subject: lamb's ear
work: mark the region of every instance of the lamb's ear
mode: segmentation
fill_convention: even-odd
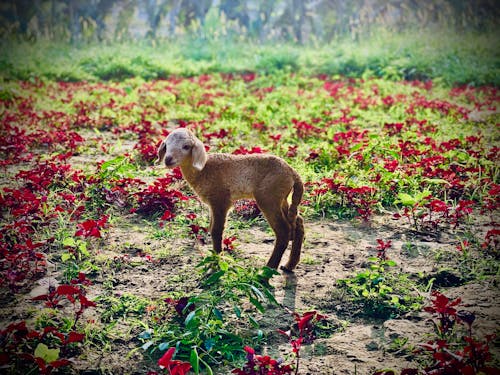
[[[158,156],[157,163],[160,163],[163,159],[165,155],[166,151],[166,145],[165,141],[162,141],[158,149],[157,154]]]
[[[205,150],[205,148],[203,144],[199,139],[195,138],[194,145],[192,149],[192,162],[193,166],[196,170],[201,171],[204,167],[207,161],[207,154]]]

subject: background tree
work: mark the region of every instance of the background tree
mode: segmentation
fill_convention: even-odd
[[[205,32],[219,33],[217,28],[241,37],[262,41],[285,40],[304,43],[314,40],[329,42],[337,38],[347,36],[358,39],[371,35],[381,28],[391,31],[399,31],[409,27],[427,28],[437,26],[451,27],[458,31],[468,29],[480,31],[498,29],[499,9],[495,0],[437,0],[426,2],[413,0],[194,0],[8,0],[0,3],[0,36],[5,37],[19,37],[31,40],[42,38],[53,40],[67,40],[75,42],[110,39],[123,40],[131,38],[174,38],[180,35],[195,34],[202,31],[209,13],[212,25]]]

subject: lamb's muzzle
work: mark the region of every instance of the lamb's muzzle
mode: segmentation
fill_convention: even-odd
[[[222,237],[227,213],[235,200],[246,198],[254,198],[276,235],[275,245],[267,266],[277,268],[290,240],[292,240],[292,246],[288,263],[282,269],[292,271],[299,262],[304,235],[304,221],[297,211],[303,195],[303,184],[298,173],[281,158],[264,154],[236,155],[217,153],[207,154],[203,143],[190,131],[184,128],[179,128],[170,133],[158,148],[158,161],[164,163],[169,168],[180,166],[183,176],[202,201],[209,205],[211,214],[210,227],[214,252],[219,253],[222,249]],[[286,199],[292,191],[291,205]]]

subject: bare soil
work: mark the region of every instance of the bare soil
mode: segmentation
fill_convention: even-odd
[[[303,348],[299,374],[370,374],[375,370],[385,368],[400,369],[417,366],[418,359],[411,350],[420,342],[425,342],[433,331],[429,313],[421,312],[410,313],[402,317],[384,320],[363,316],[335,286],[337,280],[353,275],[365,267],[367,258],[376,254],[376,239],[392,240],[393,247],[387,252],[405,274],[436,277],[435,287],[441,289],[450,298],[460,297],[463,301],[462,307],[476,314],[475,333],[478,337],[499,332],[500,306],[498,279],[490,276],[481,281],[480,273],[474,281],[465,281],[457,270],[456,241],[452,233],[444,232],[438,239],[416,234],[407,225],[386,214],[374,218],[371,222],[321,220],[306,222],[306,240],[301,263],[293,274],[280,273],[271,280],[277,301],[289,310],[301,312],[316,309],[327,315],[335,329],[328,337],[318,338],[314,344]],[[127,294],[155,299],[175,291],[187,293],[197,287],[195,264],[210,251],[210,245],[194,245],[192,240],[184,238],[153,238],[132,215],[119,224],[111,227],[106,239],[92,250],[102,265],[89,292],[90,299],[109,292],[116,296]],[[108,333],[109,343],[104,349],[87,345],[72,367],[82,374],[145,374],[149,370],[158,370],[141,349],[137,336],[141,331],[140,325],[128,326],[125,320],[118,320],[113,330]],[[240,256],[251,259],[253,263],[264,265],[272,249],[273,236],[263,222],[235,232],[238,238],[237,251]],[[0,309],[0,320],[3,326],[10,321],[29,318],[40,305],[29,300],[33,296],[45,293],[49,284],[53,285],[60,276],[60,271],[52,264],[45,278],[41,279],[29,293],[16,300],[7,298]],[[294,321],[284,307],[269,307],[259,323],[267,336],[264,352],[275,356],[284,355],[290,351],[286,338],[276,333],[276,329],[287,330]],[[98,306],[97,311],[87,311],[85,319],[96,319],[104,312]],[[492,349],[497,366],[500,362],[500,348],[498,339]],[[145,260],[144,254],[158,254],[158,260],[153,262]],[[229,373],[229,368],[216,369],[220,374]],[[406,344],[398,347],[393,344],[398,341],[407,340]],[[289,254],[285,253],[283,264]]]

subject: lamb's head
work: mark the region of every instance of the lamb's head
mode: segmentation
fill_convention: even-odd
[[[173,168],[181,165],[185,165],[186,162],[190,163],[196,170],[201,171],[204,167],[207,161],[207,157],[204,145],[199,139],[195,137],[193,133],[187,129],[183,128],[178,128],[170,133],[164,141],[160,145],[158,151],[158,163],[163,161],[168,168]]]

